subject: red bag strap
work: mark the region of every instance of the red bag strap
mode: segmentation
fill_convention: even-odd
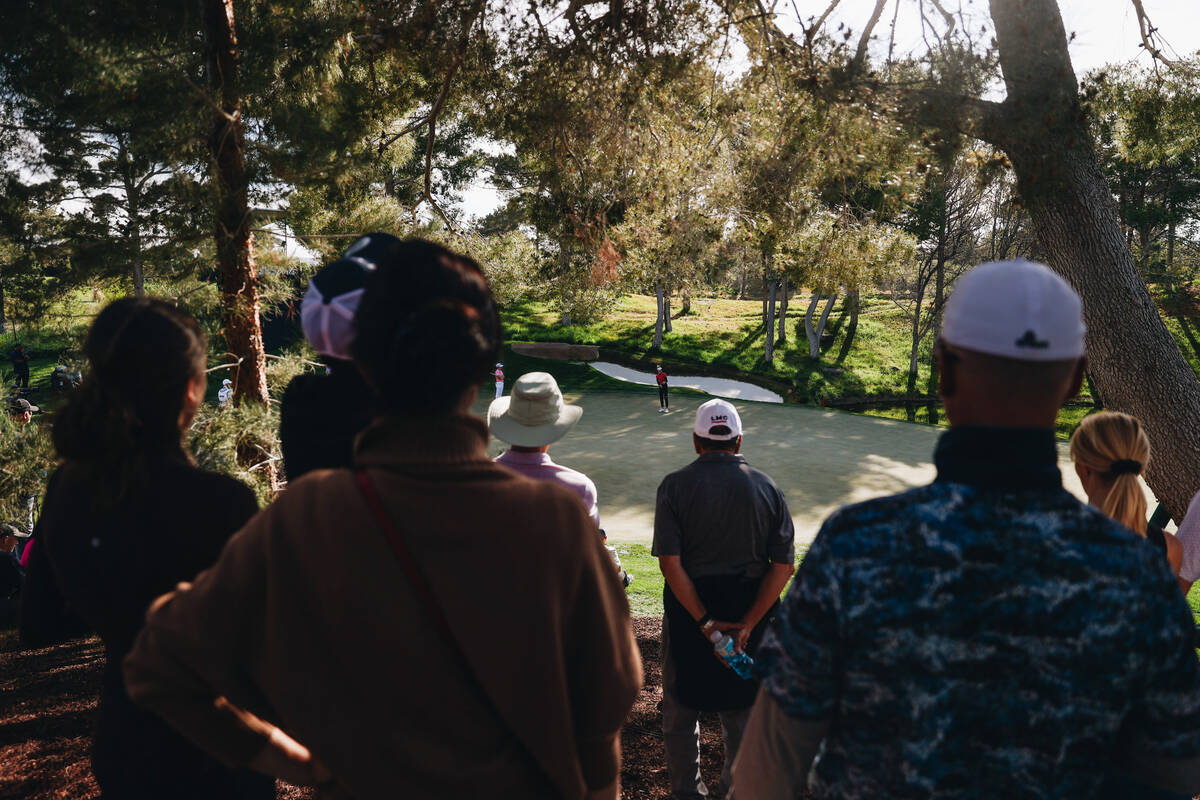
[[[364,470],[356,470],[355,477],[361,492],[374,518],[384,534],[410,585],[423,603],[447,645],[466,662],[465,656],[458,646],[443,612],[414,557],[403,540],[391,516],[387,511],[373,482]]]

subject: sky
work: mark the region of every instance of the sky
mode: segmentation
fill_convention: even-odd
[[[1131,0],[1058,0],[1067,33],[1076,35],[1068,47],[1078,77],[1090,70],[1110,64],[1133,62],[1149,66],[1151,57],[1142,49],[1137,19]],[[1189,55],[1200,51],[1200,0],[1144,0],[1144,8],[1168,47],[1167,54]],[[898,54],[923,47],[915,0],[904,0],[897,22],[896,41]],[[505,199],[483,181],[465,191],[462,206],[468,217],[480,218],[501,205]],[[843,0],[831,19],[834,28],[840,21],[857,31],[866,23],[875,0]],[[986,0],[962,0],[964,11],[973,30],[984,24],[990,25]],[[876,26],[876,48],[885,53],[893,6],[889,2],[887,11]],[[819,16],[828,4],[828,0],[793,0],[803,18]],[[780,25],[793,30],[796,25],[781,17]],[[779,4],[788,10],[791,20],[796,18],[789,2]],[[947,0],[944,5],[953,8],[956,0]]]

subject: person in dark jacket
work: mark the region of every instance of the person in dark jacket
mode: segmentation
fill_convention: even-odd
[[[286,388],[280,404],[280,439],[285,472],[290,482],[315,469],[346,468],[352,466],[353,441],[372,419],[371,391],[350,359],[354,317],[367,280],[374,270],[382,248],[399,241],[387,234],[375,233],[360,238],[339,258],[321,269],[311,280],[301,305],[301,320],[306,339],[321,356],[326,366],[325,374],[309,373],[295,377]]]
[[[142,627],[149,602],[214,564],[229,537],[257,512],[257,500],[249,488],[234,479],[197,469],[182,442],[205,392],[206,338],[193,318],[158,299],[130,298],[113,302],[96,317],[84,347],[91,366],[87,377],[57,416],[52,438],[62,464],[50,478],[29,561],[19,630],[26,645],[46,645],[80,633],[79,620],[101,637],[107,653],[91,764],[103,798],[231,798],[263,800],[274,797],[274,781],[255,772],[228,769],[129,700],[120,665]]]

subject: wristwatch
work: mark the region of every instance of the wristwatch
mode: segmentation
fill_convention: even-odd
[[[698,622],[701,631],[707,634],[715,625],[715,621],[711,614],[706,613]]]

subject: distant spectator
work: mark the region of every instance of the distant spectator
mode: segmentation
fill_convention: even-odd
[[[1151,448],[1149,440],[1139,420],[1131,415],[1118,412],[1102,412],[1086,416],[1071,437],[1070,450],[1077,474],[1091,504],[1151,542],[1166,558],[1173,572],[1178,577],[1183,555],[1181,546],[1177,538],[1156,525],[1147,522],[1147,501],[1138,479],[1151,459]]]
[[[1176,537],[1181,546],[1181,563],[1179,573],[1179,581],[1184,593],[1188,594],[1194,582],[1200,578],[1200,493],[1197,493],[1191,501],[1183,520],[1179,522]]]
[[[19,552],[23,543],[28,537],[20,532],[16,526],[9,524],[0,524],[0,625],[11,627],[16,619],[20,593],[24,577],[24,570],[20,563]]]
[[[499,398],[503,396],[504,390],[505,377],[502,363],[497,362],[492,373],[495,381],[495,398]]]
[[[218,407],[223,408],[228,407],[233,397],[233,383],[231,379],[226,378],[222,380],[222,385],[217,394]]]
[[[28,388],[30,379],[30,370],[29,363],[31,358],[21,343],[17,343],[9,354],[9,358],[12,363],[14,372],[14,386],[22,388]]]
[[[656,365],[656,374],[655,376],[658,387],[660,404],[660,413],[669,413],[668,376],[660,365]]]
[[[146,609],[154,598],[212,565],[231,534],[258,510],[254,494],[237,480],[196,469],[182,441],[205,392],[206,338],[193,318],[160,300],[130,298],[113,302],[96,317],[84,345],[90,373],[57,416],[52,437],[62,464],[49,480],[30,555],[21,622],[21,639],[31,645],[46,645],[78,632],[80,618],[105,642],[106,664],[102,679],[99,719],[93,741],[92,765],[102,796],[118,798],[272,798],[275,790],[271,779],[248,771],[228,769],[128,700],[120,664],[144,623]]]
[[[944,325],[935,346],[941,396],[951,425],[934,452],[938,478],[929,486],[843,508],[827,519],[812,544],[756,657],[763,682],[734,771],[740,798],[793,800],[805,784],[816,798],[903,797],[1094,798],[1108,776],[1140,784],[1121,796],[1143,798],[1160,789],[1190,796],[1200,787],[1200,669],[1193,646],[1192,616],[1160,551],[1124,526],[1063,490],[1054,427],[1060,406],[1079,391],[1086,365],[1081,301],[1073,288],[1044,265],[1018,260],[981,265],[959,278],[944,310]]]
[[[581,407],[565,404],[556,380],[548,373],[536,372],[523,375],[515,381],[510,396],[495,399],[488,409],[488,422],[491,433],[512,446],[493,460],[527,477],[557,481],[578,494],[593,521],[599,526],[598,495],[594,482],[583,473],[555,463],[548,454],[549,446],[560,439],[572,428],[582,415]],[[624,586],[632,584],[633,576],[624,570],[615,548],[606,545]],[[605,532],[600,530],[602,536],[607,543]]]
[[[566,486],[579,496],[593,521],[599,526],[599,517],[596,486],[585,474],[555,463],[548,454],[550,445],[565,436],[582,416],[583,408],[565,403],[557,383],[552,375],[542,372],[524,374],[515,381],[511,395],[494,399],[488,410],[488,423],[491,434],[510,444],[510,448],[493,460],[531,478],[554,480]]]
[[[40,412],[39,407],[33,405],[27,400],[23,398],[11,398],[8,402],[8,410],[11,417],[18,425],[25,425],[31,422],[34,414]]]
[[[293,379],[284,391],[280,408],[280,440],[285,472],[290,482],[315,469],[348,468],[353,465],[353,443],[358,434],[370,423],[373,414],[372,393],[359,371],[350,360],[354,331],[353,320],[368,280],[380,255],[400,240],[386,234],[372,234],[357,239],[344,254],[321,269],[311,280],[301,305],[301,318],[306,340],[321,356],[326,367],[323,373],[305,373]]]
[[[758,686],[739,677],[716,656],[709,638],[715,630],[732,636],[738,650],[754,651],[778,605],[779,596],[794,569],[794,529],[784,494],[767,474],[750,466],[740,453],[743,437],[740,415],[730,402],[715,398],[698,407],[691,440],[698,459],[665,477],[658,488],[652,549],[666,581],[662,626],[663,726],[670,789],[674,798],[696,798],[710,793],[700,773],[698,720],[701,711],[719,712],[724,740],[724,761],[720,781],[727,792],[733,784],[731,770]]]
[[[486,279],[474,261],[427,241],[409,240],[382,246],[355,318],[354,359],[375,392],[381,415],[357,438],[354,470],[321,470],[303,476],[233,538],[216,566],[158,603],[124,667],[132,695],[228,763],[251,764],[298,784],[319,784],[338,796],[438,798],[511,797],[616,798],[619,790],[619,732],[640,686],[640,664],[624,596],[588,516],[574,492],[552,481],[531,481],[487,459],[487,426],[468,413],[501,346],[500,322]]]

